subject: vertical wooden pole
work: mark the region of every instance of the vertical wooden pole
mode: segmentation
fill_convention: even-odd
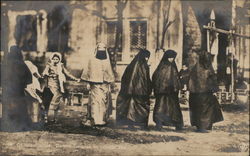
[[[207,51],[210,52],[211,51],[210,48],[210,30],[207,30]],[[208,23],[208,26],[210,26],[210,23]]]

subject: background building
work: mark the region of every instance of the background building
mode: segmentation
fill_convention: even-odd
[[[63,53],[65,64],[76,76],[80,76],[83,68],[86,64],[87,60],[93,53],[98,42],[103,42],[109,47],[110,51],[116,54],[114,59],[119,78],[121,76],[126,66],[132,59],[137,52],[137,48],[147,48],[152,54],[150,60],[153,70],[153,66],[155,59],[155,51],[160,48],[176,50],[178,54],[176,59],[177,65],[180,69],[183,63],[190,64],[189,57],[192,50],[202,48],[207,50],[207,30],[202,27],[211,21],[211,12],[214,11],[215,21],[215,27],[226,31],[233,30],[238,33],[244,34],[249,36],[249,1],[245,0],[203,1],[191,1],[171,0],[163,1],[159,0],[141,1],[132,1],[124,0],[110,1],[103,1],[5,1],[1,2],[1,51],[7,53],[10,46],[16,44],[22,47],[24,54],[29,56],[39,67],[41,71],[50,52],[57,51]],[[226,62],[227,48],[230,44],[229,43],[227,34],[219,33],[215,39],[216,41],[213,47],[218,55],[217,59],[219,78],[223,79],[226,72]],[[249,38],[235,38],[235,55],[239,62],[238,67],[245,70],[238,70],[243,71],[246,78],[249,74]]]

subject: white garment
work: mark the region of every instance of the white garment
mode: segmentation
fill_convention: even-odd
[[[40,102],[42,102],[41,98],[36,94],[36,90],[41,91],[42,91],[40,83],[38,79],[39,78],[37,78],[33,75],[36,74],[40,77],[41,77],[36,66],[30,61],[24,61],[27,66],[29,69],[32,75],[32,83],[27,85],[27,87],[25,89],[29,94]]]
[[[108,53],[106,49],[106,53],[107,59],[101,60],[96,58],[96,54],[97,50],[95,50],[94,55],[93,53],[92,58],[89,59],[87,68],[84,69],[82,75],[81,74],[81,79],[86,81],[93,82],[101,83],[106,82],[113,82],[114,80],[114,76],[111,65]]]

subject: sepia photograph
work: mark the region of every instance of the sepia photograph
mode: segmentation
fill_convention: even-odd
[[[0,83],[0,156],[62,156],[123,155],[206,156],[249,156],[249,118],[250,76],[250,0],[43,0],[1,0],[1,16]]]

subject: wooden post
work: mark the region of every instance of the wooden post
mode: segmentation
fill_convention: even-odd
[[[130,2],[128,1],[126,5],[127,5],[124,10],[124,19],[122,25],[123,23],[122,39],[122,61],[126,61],[125,62],[129,61],[130,49],[130,25],[129,21],[128,17],[129,19],[130,6]]]
[[[219,47],[218,42],[218,33],[214,31],[209,30],[207,31],[208,35],[208,49],[210,53],[214,55],[214,58],[212,62],[212,65],[215,71],[215,73],[217,73],[218,63],[217,64],[218,48],[219,50],[218,45]],[[210,16],[210,22],[211,23],[207,24],[213,28],[216,28],[215,19],[215,15],[214,10],[212,10]]]

